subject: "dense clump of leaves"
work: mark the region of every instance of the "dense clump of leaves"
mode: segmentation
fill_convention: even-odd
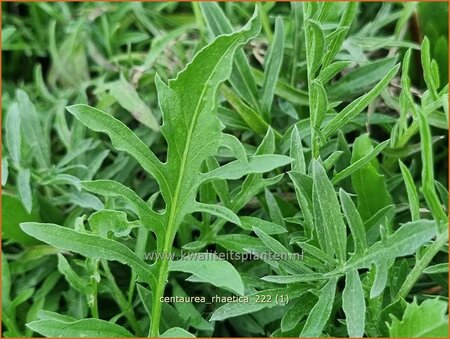
[[[2,319],[5,336],[120,337],[268,336],[277,337],[394,337],[447,336],[448,238],[448,198],[446,170],[440,165],[447,161],[448,85],[440,61],[449,43],[439,30],[418,41],[407,23],[411,18],[427,16],[428,8],[417,4],[299,3],[270,3],[191,3],[191,7],[176,3],[140,3],[106,4],[26,4],[27,14],[17,13],[15,5],[7,6],[2,35],[3,54],[10,56],[15,75],[4,73],[4,151],[2,161]],[[49,35],[37,34],[30,42],[30,32],[51,18]],[[27,53],[35,64],[17,68],[17,60]],[[56,29],[67,21],[71,26],[67,33]],[[34,67],[34,81],[30,80],[28,66]],[[43,56],[50,64],[37,64]]]

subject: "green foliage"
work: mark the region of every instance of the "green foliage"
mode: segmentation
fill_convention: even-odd
[[[379,164],[376,158],[372,158],[365,166],[362,166],[351,175],[353,186],[357,195],[358,209],[363,219],[366,220],[373,216],[377,211],[390,204],[392,200],[386,186],[385,180],[379,170]],[[368,159],[370,154],[372,153],[372,142],[367,133],[358,137],[355,141],[353,145],[352,160],[351,158],[352,165],[356,167],[356,163],[364,158]]]
[[[405,312],[400,320],[395,317],[394,316],[391,323],[389,326],[389,331],[390,337],[396,338],[413,337],[448,337],[448,319],[446,315],[448,305],[445,301],[437,299],[429,299],[424,301],[419,305],[416,300],[407,305]]]
[[[2,162],[2,335],[6,337],[404,337],[447,337],[448,259],[448,136],[447,21],[439,17],[449,9],[442,3],[434,21],[431,4],[307,2],[279,3],[163,3],[38,3],[3,5],[2,52],[8,63],[2,74],[3,157]]]
[[[32,322],[26,325],[31,329],[36,332],[47,337],[55,337],[59,336],[66,337],[101,337],[105,338],[110,337],[132,337],[132,334],[121,326],[97,319],[86,319],[70,322],[53,319],[45,319]]]

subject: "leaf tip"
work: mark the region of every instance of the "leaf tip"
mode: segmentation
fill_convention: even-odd
[[[82,104],[76,104],[74,105],[66,106],[67,111],[76,117],[79,115],[80,109],[85,107],[89,107],[88,105]]]
[[[26,233],[30,235],[31,235],[33,230],[35,229],[36,223],[34,222],[23,222],[25,223],[20,223],[20,228]]]

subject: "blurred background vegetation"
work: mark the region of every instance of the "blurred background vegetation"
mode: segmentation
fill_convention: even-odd
[[[85,137],[84,130],[72,135],[70,130],[71,122],[64,107],[74,103],[86,103],[109,112],[132,128],[150,144],[154,144],[156,153],[164,154],[165,146],[160,133],[148,133],[148,128],[156,130],[161,115],[157,104],[154,77],[157,72],[165,80],[174,76],[211,37],[198,3],[141,3],[137,2],[127,3],[2,3],[2,105],[3,121],[15,95],[16,88],[21,88],[29,95],[43,121],[43,132],[51,148],[51,163],[55,164]],[[414,49],[409,71],[413,87],[419,95],[425,88],[421,67],[419,46],[425,34],[430,39],[431,55],[438,64],[441,89],[448,81],[448,3],[359,3],[359,13],[337,58],[343,60],[353,60],[353,66],[373,65],[368,76],[363,71],[354,73],[339,84],[339,79],[345,72],[336,77],[335,87],[327,90],[333,98],[347,103],[374,85],[394,62],[387,58],[399,54],[395,60],[400,61],[408,46]],[[295,10],[290,3],[259,3],[263,11],[263,31],[259,38],[246,48],[259,86],[262,80],[263,61],[272,38],[275,16],[282,16],[285,29],[285,45],[278,93],[272,125],[282,133],[295,122],[308,117],[308,108],[305,104],[306,90],[306,70],[303,34],[298,31]],[[134,187],[143,177],[131,174],[137,165],[122,154],[117,155],[102,153],[106,162],[115,166],[100,169],[99,177],[111,176]],[[238,27],[248,20],[253,10],[254,3],[227,2],[220,4],[233,26]],[[246,124],[236,112],[235,106],[222,102],[219,112],[226,125],[243,132],[244,139],[254,138]],[[441,137],[436,149],[437,179],[447,185],[447,146]],[[335,26],[344,8],[343,3],[335,3],[325,19],[330,29]],[[392,126],[379,124],[371,130],[381,142],[390,134]],[[389,107],[381,108],[385,120],[398,114],[395,110],[396,104],[392,103]],[[430,124],[444,129],[447,123],[442,115],[434,115]],[[95,142],[85,149],[89,158],[89,151],[105,151],[105,146]],[[397,95],[399,88],[393,86],[390,92]],[[350,131],[346,138],[350,143],[354,137]],[[143,113],[135,112],[136,105]],[[415,134],[411,141],[418,140]]]

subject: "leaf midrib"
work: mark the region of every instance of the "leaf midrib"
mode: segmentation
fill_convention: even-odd
[[[338,246],[339,247],[335,249],[336,258],[341,262],[345,261],[345,251],[342,251],[342,248],[344,248],[344,245],[339,234],[339,230],[334,227],[326,227],[325,230],[327,234],[331,237],[335,236],[335,241],[337,242]],[[322,214],[323,215],[328,214],[327,210],[323,205],[320,198],[318,198],[317,201],[319,207]],[[317,186],[318,191],[326,191],[322,184],[318,182],[316,188]],[[332,248],[334,242],[332,238],[331,238],[327,241],[331,243]],[[338,220],[334,223],[332,223],[332,226],[336,226],[337,225],[335,224],[340,222]],[[326,221],[329,221],[328,217]]]
[[[389,247],[385,247],[386,242],[382,243],[378,242],[369,248],[363,253],[361,257],[352,262],[348,262],[346,266],[347,269],[352,268],[356,269],[361,268],[368,266],[369,265],[362,265],[366,263],[370,264],[378,261],[377,256],[385,258],[385,253],[393,249]],[[412,240],[409,238],[403,238],[396,243],[396,247],[402,247],[406,244],[404,243],[408,243]],[[404,256],[403,254],[399,256]],[[375,246],[375,250],[373,249]]]
[[[225,52],[216,64],[206,81],[197,103],[191,125],[190,126],[187,137],[186,144],[181,161],[180,170],[173,198],[171,202],[170,212],[167,225],[167,230],[162,251],[162,253],[168,253],[172,245],[172,241],[174,230],[176,227],[175,219],[178,208],[178,200],[184,175],[187,158],[190,148],[190,143],[192,136],[200,111],[200,106],[202,102],[209,84],[209,82],[214,74],[218,66],[231,48],[234,48],[234,43],[240,38],[242,34],[238,34],[234,39]],[[168,264],[169,260],[167,258],[163,258],[159,272],[157,284],[155,292],[157,296],[164,290],[165,282],[168,270]],[[151,329],[151,331],[155,329]]]
[[[187,160],[191,144],[192,137],[197,121],[200,111],[200,106],[203,100],[211,79],[215,73],[218,66],[226,55],[228,54],[229,50],[233,48],[236,41],[240,38],[241,34],[239,34],[230,45],[226,51],[219,60],[207,80],[199,98],[195,109],[193,118],[189,128],[185,147],[183,153],[181,161],[180,170],[174,194],[168,222],[168,237],[165,239],[170,239],[172,236],[175,215],[177,210],[178,210],[177,205],[184,176],[185,173]]]

